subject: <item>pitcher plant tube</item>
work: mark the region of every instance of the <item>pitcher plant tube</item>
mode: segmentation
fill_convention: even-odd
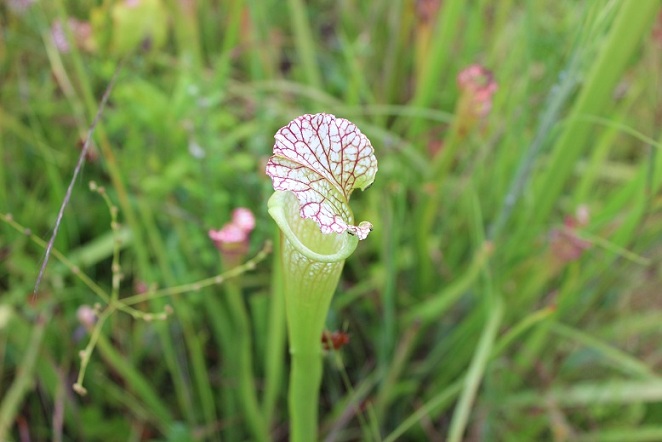
[[[373,183],[377,169],[377,162],[372,144],[351,121],[323,113],[298,117],[276,133],[273,155],[267,163],[266,172],[271,178],[275,192],[268,201],[268,211],[280,228],[282,266],[291,366],[289,390],[290,440],[294,442],[309,442],[317,439],[319,392],[322,374],[322,346],[320,341],[331,300],[338,283],[345,259],[353,253],[359,241],[366,238],[372,229],[372,224],[366,221],[354,226],[354,217],[349,204],[350,195],[355,188],[363,190]]]

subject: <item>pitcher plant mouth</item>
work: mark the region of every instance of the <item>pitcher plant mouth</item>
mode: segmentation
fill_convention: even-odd
[[[299,203],[299,212],[302,218],[314,220],[323,233],[349,234],[357,236],[359,240],[364,240],[372,229],[372,224],[366,220],[354,226],[354,218],[349,203],[351,193],[356,189],[366,190],[374,181],[378,166],[373,147],[367,137],[351,121],[322,113],[313,115],[309,114],[300,116],[276,132],[273,154],[267,162],[266,173],[271,179],[275,191],[293,192]]]
[[[353,253],[359,243],[359,238],[347,232],[343,233],[322,233],[314,220],[301,218],[299,211],[299,202],[294,193],[287,191],[276,191],[270,198],[268,202],[268,212],[277,223],[282,233],[292,246],[302,255],[313,261],[325,263],[334,263],[343,261]]]

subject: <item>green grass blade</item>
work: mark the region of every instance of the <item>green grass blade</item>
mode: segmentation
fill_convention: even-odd
[[[661,3],[657,1],[646,2],[622,2],[610,30],[598,56],[593,63],[585,80],[569,116],[571,122],[564,126],[563,132],[553,146],[547,168],[542,174],[536,187],[536,194],[546,196],[537,201],[533,219],[535,225],[548,218],[571,173],[577,160],[591,145],[591,126],[576,120],[579,115],[600,115],[601,111],[607,107],[612,93],[624,70],[638,49],[643,36],[647,35]]]
[[[488,305],[489,309],[488,314],[488,319],[476,349],[465,379],[462,392],[454,411],[450,426],[448,438],[449,442],[461,441],[469,420],[472,405],[476,397],[477,392],[489,362],[490,356],[501,322],[504,310],[503,301],[498,298],[494,298],[493,305]]]

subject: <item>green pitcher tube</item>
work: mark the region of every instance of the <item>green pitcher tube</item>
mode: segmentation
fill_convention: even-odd
[[[326,316],[346,258],[356,249],[359,239],[349,234],[323,234],[315,222],[300,217],[298,201],[293,193],[277,191],[271,197],[268,204],[269,212],[279,226],[281,233],[281,256],[284,282],[289,342],[292,366],[290,375],[289,405],[292,422],[291,441],[317,441],[319,390],[322,374],[322,349],[321,340]]]

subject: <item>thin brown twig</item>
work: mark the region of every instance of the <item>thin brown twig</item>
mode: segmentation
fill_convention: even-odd
[[[91,142],[92,136],[113,88],[114,84],[123,64],[123,60],[120,60],[102,97],[96,114],[90,126],[82,148],[71,180],[69,184],[58,213],[52,233],[47,245],[44,257],[35,284],[33,291],[33,297],[36,297],[39,287],[44,275],[56,237],[58,233],[66,206],[68,206],[75,183],[84,163]]]

